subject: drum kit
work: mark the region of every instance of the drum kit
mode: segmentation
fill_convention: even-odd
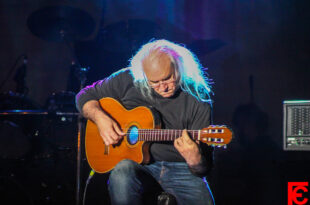
[[[0,190],[7,190],[1,193],[1,199],[5,199],[9,195],[8,186],[24,192],[20,195],[27,195],[27,200],[22,201],[27,204],[58,204],[67,203],[71,204],[74,199],[74,193],[71,194],[70,200],[55,201],[55,197],[51,199],[52,192],[59,190],[64,186],[69,186],[68,183],[56,183],[55,177],[63,178],[58,181],[63,181],[64,175],[71,176],[72,185],[77,187],[77,205],[79,200],[80,160],[81,159],[80,140],[79,134],[81,129],[82,119],[75,107],[75,93],[71,91],[66,91],[56,92],[47,99],[44,107],[39,106],[26,96],[25,81],[25,65],[22,70],[18,68],[18,81],[14,79],[19,89],[14,92],[0,93],[0,160],[1,164],[0,175],[0,179],[6,183],[1,183]],[[67,6],[50,6],[33,12],[27,19],[27,25],[30,31],[36,36],[43,40],[57,42],[64,42],[74,54],[73,49],[74,41],[87,38],[94,30],[95,26],[95,22],[91,16],[86,12],[80,9]],[[55,188],[48,194],[39,194],[44,199],[38,199],[32,200],[26,187],[33,186],[33,181],[37,181],[39,185],[37,190],[47,189],[52,183]],[[77,84],[82,88],[85,84],[88,68],[82,68],[73,54],[74,69],[74,73],[79,81]],[[6,202],[11,204],[18,203],[14,198],[9,197]],[[77,166],[78,172],[77,181],[74,182],[75,172],[73,167]],[[26,185],[22,185],[21,181],[25,182],[29,179],[41,178],[32,181]],[[66,190],[74,190],[72,186]],[[17,189],[17,185],[22,189]],[[58,174],[54,173],[58,170]]]
[[[51,200],[59,199],[59,193],[56,197],[55,192],[61,189],[64,193],[64,187],[71,186],[68,190],[75,186],[74,173],[76,149],[77,121],[78,114],[74,107],[74,93],[68,92],[64,92],[56,93],[49,97],[43,109],[34,103],[24,95],[11,92],[0,94],[0,161],[1,165],[0,172],[0,181],[1,198],[1,202],[7,202],[11,204],[18,204],[23,201],[20,197],[26,198],[23,204],[49,204]],[[14,189],[18,197],[10,197],[10,193]],[[66,175],[66,179],[60,179],[59,175]],[[71,193],[72,201],[75,200]]]

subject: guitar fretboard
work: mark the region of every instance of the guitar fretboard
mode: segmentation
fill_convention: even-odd
[[[182,130],[166,129],[139,129],[138,132],[138,140],[141,141],[172,141],[177,138],[182,136]],[[199,138],[200,130],[187,130],[187,131],[193,140],[199,140]]]

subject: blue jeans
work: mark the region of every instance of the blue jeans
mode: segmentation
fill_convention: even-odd
[[[214,202],[212,194],[207,182],[204,178],[197,177],[192,174],[188,168],[187,164],[184,162],[168,162],[160,161],[147,165],[141,165],[130,160],[124,160],[119,162],[110,174],[109,183],[108,187],[112,205],[126,205],[124,204],[137,205],[142,204],[142,194],[146,191],[151,191],[158,183],[163,190],[175,196],[177,201],[178,205],[214,205]]]

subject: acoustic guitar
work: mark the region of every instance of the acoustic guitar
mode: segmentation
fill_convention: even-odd
[[[137,107],[131,110],[128,110],[121,105],[118,101],[112,98],[102,98],[99,102],[103,110],[111,117],[115,120],[126,134],[118,144],[106,146],[100,135],[96,125],[88,119],[86,128],[85,139],[86,154],[90,167],[95,171],[99,173],[105,173],[111,171],[121,160],[130,159],[138,163],[148,163],[150,160],[149,148],[150,142],[161,141],[172,141],[182,135],[182,130],[164,129],[160,129],[156,115],[151,109],[143,106]],[[220,147],[225,146],[232,140],[232,131],[225,126],[216,126],[212,125],[201,130],[187,130],[193,140],[198,140],[209,145]]]

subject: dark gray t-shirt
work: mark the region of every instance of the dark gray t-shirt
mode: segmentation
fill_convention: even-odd
[[[200,101],[190,94],[179,89],[173,97],[165,98],[159,95],[155,92],[153,92],[153,100],[145,98],[137,88],[133,85],[133,77],[129,69],[123,69],[113,74],[108,78],[96,82],[92,85],[86,87],[79,92],[76,98],[77,109],[81,112],[83,105],[90,100],[98,100],[104,97],[111,97],[117,100],[127,109],[131,109],[140,106],[152,107],[153,108],[160,113],[163,129],[182,129],[195,130],[204,128],[210,126],[210,117],[211,111],[210,106],[208,103]],[[173,145],[173,142],[155,142],[151,144],[150,152],[154,160],[159,161],[172,161],[176,162],[185,161]],[[206,166],[210,166],[212,162],[212,149],[201,142],[200,147],[204,157],[204,162]]]

